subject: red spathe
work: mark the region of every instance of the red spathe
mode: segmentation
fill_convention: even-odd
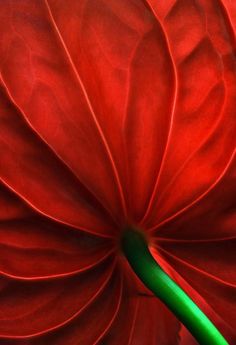
[[[0,222],[0,345],[7,345],[121,345],[197,345],[192,337],[174,316],[135,277],[118,249],[122,229],[127,222],[142,228],[149,235],[153,253],[163,267],[208,315],[232,345],[236,340],[236,200],[235,134],[236,130],[236,68],[235,47],[236,5],[230,0],[163,1],[151,0],[27,0],[13,1],[8,0],[0,2]]]

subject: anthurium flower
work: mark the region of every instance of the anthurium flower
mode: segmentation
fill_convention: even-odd
[[[236,217],[235,206],[236,184],[235,143],[236,119],[236,71],[235,42],[236,4],[229,0],[78,0],[6,0],[0,2],[0,182],[0,345],[90,345],[94,344],[151,345],[191,345],[197,343],[181,322],[136,276],[123,253],[122,242],[126,228],[139,230],[157,263],[198,306],[230,344],[236,344],[236,249]]]

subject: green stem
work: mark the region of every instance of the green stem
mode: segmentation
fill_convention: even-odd
[[[136,274],[149,289],[166,304],[166,305],[187,328],[201,345],[229,345],[228,343],[214,325],[192,300],[162,269],[154,259],[148,248],[147,242],[142,234],[136,230],[131,229],[127,229],[124,233],[122,241],[122,249],[128,261]]]

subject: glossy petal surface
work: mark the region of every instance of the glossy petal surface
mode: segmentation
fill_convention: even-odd
[[[120,239],[124,226],[130,222],[147,233],[153,253],[162,266],[208,315],[231,344],[236,343],[236,272],[235,268],[236,226],[236,169],[235,158],[236,60],[235,53],[236,7],[231,0],[165,0],[80,0],[7,0],[0,3],[0,292],[0,344],[5,345],[92,345],[96,344],[111,345],[196,345],[195,340],[173,315],[142,285],[131,271],[120,251]]]

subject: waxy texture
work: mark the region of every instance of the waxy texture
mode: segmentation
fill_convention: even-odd
[[[105,345],[197,345],[192,337],[174,316],[142,285],[131,271],[119,248],[122,231],[127,223],[143,229],[150,241],[150,247],[158,262],[193,299],[214,323],[231,344],[236,343],[236,200],[235,134],[236,130],[236,61],[235,52],[236,6],[231,0],[66,0],[6,0],[0,2],[0,289],[0,345],[91,345],[99,343]]]

